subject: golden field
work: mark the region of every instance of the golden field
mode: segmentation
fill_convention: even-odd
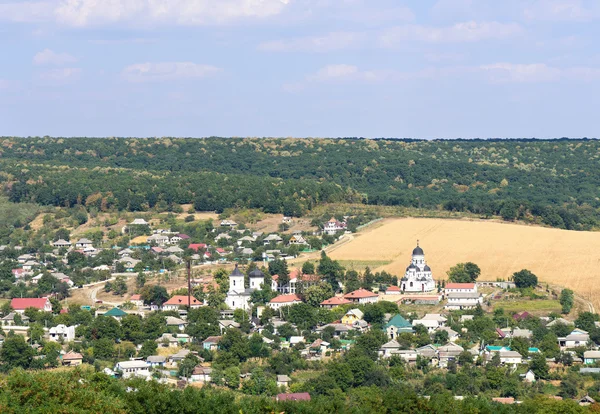
[[[390,262],[378,268],[399,276],[404,274],[405,268],[409,265],[412,251],[418,239],[425,253],[426,260],[432,269],[435,279],[446,279],[446,271],[457,263],[470,261],[479,265],[482,271],[481,280],[507,279],[516,271],[528,269],[535,273],[541,281],[571,288],[580,296],[592,302],[596,308],[600,308],[600,232],[580,232],[497,222],[470,220],[457,220],[418,218],[394,218],[384,220],[356,235],[353,240],[331,251],[330,256],[338,260],[380,260]]]

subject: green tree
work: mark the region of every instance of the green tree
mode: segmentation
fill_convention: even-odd
[[[524,288],[533,287],[537,286],[538,282],[537,276],[527,269],[523,269],[522,271],[516,272],[511,276],[517,288]]]
[[[95,358],[100,359],[111,359],[114,355],[114,343],[112,339],[107,338],[104,338],[93,341],[93,354]]]
[[[0,350],[0,359],[3,363],[3,368],[9,369],[18,367],[26,369],[31,365],[35,351],[29,345],[21,335],[9,335],[5,340]]]
[[[578,317],[575,321],[575,326],[588,332],[594,331],[595,327],[595,322],[600,321],[600,315],[594,313],[588,312],[580,312]]]
[[[35,341],[39,341],[43,338],[44,334],[43,324],[37,322],[29,325],[28,335],[31,340]]]
[[[290,279],[289,276],[290,274],[286,260],[277,259],[268,263],[268,270],[271,276],[278,275],[278,284],[281,286],[287,285]]]
[[[289,323],[287,323],[280,326],[277,331],[279,336],[288,339],[292,336],[296,335],[297,333],[296,329]]]
[[[308,275],[312,275],[315,274],[315,267],[313,263],[309,261],[306,261],[302,266],[302,274]]]
[[[437,330],[434,335],[433,341],[437,344],[446,344],[448,341],[449,336],[447,331],[443,330]]]
[[[460,263],[451,268],[447,273],[448,278],[451,282],[458,283],[474,283],[480,275],[481,273],[479,266],[471,262],[465,263]]]
[[[160,306],[170,298],[166,290],[163,286],[155,285],[151,286],[145,286],[142,289],[140,294],[144,304],[149,305],[154,304]]]
[[[191,353],[189,353],[178,365],[178,376],[187,378],[191,377],[195,367],[198,365],[199,361],[198,357]]]
[[[245,394],[254,395],[263,395],[272,396],[277,393],[277,387],[276,383],[274,379],[266,375],[264,370],[259,367],[258,367],[253,370],[252,371],[250,379],[245,381],[242,386],[242,390]]]
[[[321,251],[321,257],[318,264],[317,269],[317,274],[324,276],[326,282],[329,283],[334,291],[339,291],[339,280],[341,280],[343,273],[343,268],[338,262],[331,259],[326,255],[325,251]]]
[[[360,289],[362,284],[359,278],[358,272],[354,270],[349,270],[346,272],[345,279],[345,284],[344,289],[346,293],[347,293]]]
[[[146,358],[150,356],[155,355],[157,351],[158,345],[155,340],[146,340],[142,345],[142,346],[139,351],[138,356],[145,359]]]
[[[125,278],[124,276],[117,276],[115,280],[112,285],[112,290],[114,295],[122,295],[126,293],[127,291],[127,287],[126,283]]]
[[[373,285],[375,281],[375,276],[371,271],[370,267],[367,266],[364,271],[363,276],[362,283],[362,287],[368,290],[371,290]]]
[[[561,292],[560,299],[560,303],[562,307],[562,313],[565,314],[571,313],[570,312],[574,304],[574,292],[570,289],[563,289]]]
[[[529,367],[537,378],[544,379],[548,379],[549,375],[549,369],[546,360],[545,356],[541,353],[537,353],[532,357],[530,362]]]
[[[229,388],[237,390],[240,384],[240,369],[236,366],[230,366],[224,370],[223,375],[226,384]]]
[[[136,285],[138,289],[141,289],[145,284],[147,279],[145,273],[143,272],[139,272],[136,278]]]
[[[318,284],[310,286],[304,290],[303,295],[305,300],[308,305],[315,307],[319,307],[320,303],[327,299],[331,298],[334,294],[330,284],[322,282],[319,282]]]

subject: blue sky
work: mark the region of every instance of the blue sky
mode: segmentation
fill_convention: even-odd
[[[0,135],[103,136],[257,136],[334,137],[343,136],[441,138],[472,137],[599,137],[600,93],[600,0],[103,0],[0,0]]]

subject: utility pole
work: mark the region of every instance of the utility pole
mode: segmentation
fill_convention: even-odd
[[[188,258],[186,262],[187,273],[188,289],[188,312],[190,308],[191,310],[191,260]]]

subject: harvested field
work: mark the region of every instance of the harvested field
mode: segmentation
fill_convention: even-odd
[[[595,307],[600,307],[600,259],[600,232],[579,232],[523,225],[473,220],[458,220],[406,218],[385,219],[355,236],[354,239],[329,253],[332,258],[344,261],[387,261],[391,262],[376,269],[402,276],[406,267],[410,262],[411,253],[418,239],[426,255],[426,259],[432,270],[435,279],[446,279],[446,271],[456,263],[471,261],[479,265],[482,270],[481,280],[507,279],[516,271],[528,269],[535,273],[541,281],[571,288],[580,296],[592,302]]]

